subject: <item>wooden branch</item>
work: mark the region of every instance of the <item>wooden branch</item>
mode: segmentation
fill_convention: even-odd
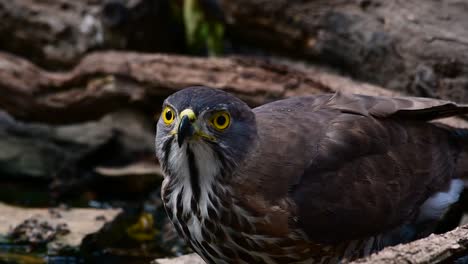
[[[173,92],[191,85],[203,85],[221,89],[234,93],[252,106],[291,96],[340,91],[373,95],[397,95],[399,94],[374,86],[360,83],[311,67],[306,67],[289,63],[280,63],[243,57],[227,58],[200,58],[171,55],[129,53],[125,52],[106,52],[90,54],[81,61],[73,70],[66,72],[50,72],[43,70],[21,58],[0,52],[0,107],[17,118],[29,121],[40,121],[50,123],[70,123],[95,119],[105,114],[127,106],[142,105],[149,105],[153,112],[158,112],[162,101]],[[452,126],[468,127],[467,123],[459,119],[448,119]]]
[[[406,244],[386,248],[383,250],[366,258],[360,259],[351,263],[368,264],[415,263],[437,263],[453,261],[463,256],[468,255],[468,225],[464,225],[452,231],[438,235],[432,235],[426,238],[422,239]]]
[[[376,0],[345,1],[339,0],[319,1],[255,0],[220,0],[232,33],[243,41],[247,41],[254,45],[272,48],[288,56],[294,55],[336,67],[358,79],[419,96],[438,97],[468,103],[468,28],[468,3],[458,0],[436,1],[422,1],[416,0],[398,1]]]
[[[92,119],[119,108],[137,103],[153,103],[155,112],[159,110],[159,105],[165,97],[181,88],[192,85],[205,85],[231,91],[252,105],[256,105],[291,95],[334,91],[332,89],[298,71],[292,70],[287,67],[244,58],[222,59],[206,59],[180,56],[156,55],[116,52],[105,52],[88,55],[73,71],[58,73],[47,72],[20,58],[4,53],[0,53],[0,64],[2,68],[0,72],[0,107],[16,117],[26,120],[42,121],[54,123],[70,123]]]

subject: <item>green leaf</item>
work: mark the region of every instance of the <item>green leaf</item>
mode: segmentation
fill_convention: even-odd
[[[184,22],[187,44],[189,48],[192,52],[195,52],[206,49],[209,56],[212,56],[221,54],[223,50],[224,26],[220,22],[207,19],[205,14],[199,4],[198,0],[184,0],[183,13]]]

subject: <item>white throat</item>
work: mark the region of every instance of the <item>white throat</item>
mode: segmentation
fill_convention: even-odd
[[[197,185],[199,195],[197,203],[202,217],[204,218],[208,216],[208,210],[210,207],[216,210],[210,197],[215,197],[212,186],[217,181],[221,171],[221,164],[216,155],[208,144],[200,142],[186,142],[180,147],[176,144],[172,144],[167,166],[172,173],[171,177],[173,177],[175,182],[168,206],[175,212],[177,211],[177,196],[181,195],[183,214],[188,214],[191,210],[191,204],[196,192]],[[194,164],[190,165],[189,151],[193,152],[193,160]],[[197,170],[194,176],[193,169]],[[192,178],[197,176],[197,180]]]

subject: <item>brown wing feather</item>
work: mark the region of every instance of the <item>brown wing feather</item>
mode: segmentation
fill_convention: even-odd
[[[244,175],[246,191],[262,195],[262,202],[274,206],[288,199],[293,201],[297,221],[293,224],[301,228],[312,240],[324,242],[335,242],[366,237],[386,231],[412,220],[415,216],[420,205],[432,194],[447,187],[454,173],[458,148],[451,144],[450,132],[425,121],[435,118],[466,113],[468,108],[444,101],[416,98],[390,98],[336,94],[311,97],[295,98],[274,102],[255,109],[260,141],[259,146],[240,175]],[[253,185],[251,179],[258,179]]]
[[[468,105],[460,105],[453,102],[428,98],[416,97],[390,97],[372,96],[345,94],[337,91],[330,99],[327,103],[327,107],[338,109],[344,112],[359,114],[368,116],[383,117],[397,116],[408,119],[428,120],[437,119],[458,115],[467,114],[468,112]]]

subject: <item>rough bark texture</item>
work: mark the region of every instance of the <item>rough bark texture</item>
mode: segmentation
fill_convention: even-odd
[[[438,235],[432,235],[426,238],[402,245],[387,248],[366,258],[360,259],[352,263],[369,264],[412,263],[448,263],[468,254],[468,226],[466,225],[444,234]],[[459,263],[466,263],[465,260]]]
[[[457,0],[438,1],[434,0],[426,1],[413,0],[403,1],[371,0],[292,1],[288,0],[221,0],[222,7],[231,26],[236,35],[255,44],[278,49],[287,54],[295,54],[303,58],[307,58],[337,67],[356,78],[374,83],[389,88],[407,92],[415,95],[437,97],[468,103],[468,15],[468,2]]]
[[[123,52],[105,52],[88,55],[71,71],[54,73],[43,70],[21,58],[0,52],[0,108],[17,118],[22,120],[64,124],[95,119],[107,113],[127,106],[146,105],[154,112],[159,111],[162,100],[170,94],[189,85],[204,85],[225,90],[233,93],[253,106],[291,96],[339,91],[375,95],[400,95],[375,86],[355,82],[347,78],[342,77],[313,68],[308,68],[288,63],[280,63],[241,57],[212,59],[167,55],[127,53]],[[466,122],[458,119],[448,119],[453,126],[468,127]]]
[[[253,105],[260,104],[289,95],[333,91],[313,79],[298,71],[291,70],[284,66],[265,63],[248,59],[208,59],[163,55],[149,55],[130,53],[107,52],[88,55],[73,71],[58,73],[47,72],[22,59],[0,52],[0,64],[2,68],[0,72],[0,107],[16,117],[27,120],[67,123],[93,119],[105,113],[134,103],[151,102],[154,106],[154,112],[159,110],[159,104],[165,97],[181,88],[192,85],[206,85],[231,91]]]
[[[170,20],[169,0],[88,0],[80,1],[58,0],[39,1],[29,0],[0,0],[0,16],[2,20],[0,24],[0,48],[29,58],[33,61],[49,68],[74,65],[87,51],[106,48],[118,48],[135,49],[145,51],[177,51],[184,42],[180,39],[184,32]]]

